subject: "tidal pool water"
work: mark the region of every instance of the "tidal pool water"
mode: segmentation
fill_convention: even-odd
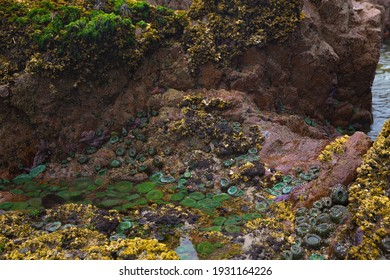
[[[390,40],[388,40],[383,43],[381,51],[381,55],[378,64],[374,81],[372,87],[372,103],[373,123],[368,134],[374,141],[381,130],[383,124],[390,116]]]

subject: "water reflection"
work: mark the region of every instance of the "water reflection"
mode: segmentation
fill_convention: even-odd
[[[374,81],[372,87],[372,111],[374,120],[370,130],[367,134],[373,139],[375,139],[379,133],[382,127],[384,122],[390,117],[390,40],[384,41],[381,51],[381,55],[378,64]]]

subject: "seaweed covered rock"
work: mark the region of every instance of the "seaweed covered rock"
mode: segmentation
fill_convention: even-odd
[[[389,181],[390,175],[389,171],[390,159],[390,120],[387,120],[373,145],[364,157],[363,161],[357,171],[358,175],[356,180],[349,189],[349,208],[353,214],[353,221],[356,228],[355,246],[351,247],[347,256],[352,259],[376,259],[384,257],[389,258],[388,246],[387,242],[390,235],[390,201],[389,196],[390,188]]]
[[[301,19],[301,9],[303,2],[300,0],[286,1],[274,0],[265,1],[261,0],[257,1],[225,1],[203,0],[194,0],[188,14],[190,23],[187,33],[186,43],[188,52],[194,65],[199,65],[208,62],[216,62],[224,64],[228,64],[231,59],[236,56],[243,53],[248,47],[255,46],[263,46],[274,40],[283,39],[296,28]]]
[[[109,68],[117,67],[119,62],[125,61],[130,70],[138,65],[143,59],[145,54],[160,46],[164,40],[180,34],[182,27],[179,16],[172,11],[163,7],[155,7],[141,1],[103,1],[100,6],[94,5],[94,1],[77,1],[69,3],[69,1],[21,1],[8,0],[2,2],[0,8],[1,20],[0,31],[1,43],[0,47],[7,59],[2,68],[0,79],[3,82],[11,79],[13,73],[25,70],[42,74],[50,74],[66,71],[67,75],[76,72],[80,75],[96,74],[97,69],[101,74]],[[110,64],[105,63],[106,59],[110,60]],[[14,43],[9,45],[10,40]]]
[[[73,204],[68,204],[51,210],[47,210],[41,217],[31,215],[27,212],[12,212],[0,213],[0,259],[16,260],[21,259],[37,260],[48,259],[54,260],[95,259],[142,259],[163,260],[168,259],[173,260],[178,258],[177,254],[163,243],[159,243],[156,239],[147,239],[137,238],[127,239],[109,240],[106,230],[101,231],[98,221],[103,217],[107,220],[118,220],[118,212],[105,213],[93,207]]]
[[[35,159],[46,160],[80,149],[80,135],[100,127],[107,131],[115,129],[140,108],[145,108],[151,96],[175,89],[187,91],[196,88],[225,89],[233,94],[238,91],[251,95],[259,109],[310,117],[310,125],[331,123],[342,127],[355,129],[371,122],[369,91],[379,52],[381,19],[379,10],[365,3],[362,10],[357,10],[347,1],[322,1],[314,5],[313,1],[218,1],[194,1],[188,11],[173,11],[166,7],[150,5],[142,1],[77,1],[72,3],[65,1],[22,1],[6,0],[1,3],[0,46],[2,50],[0,69],[2,82],[0,104],[1,137],[4,141],[0,153],[0,167],[15,172],[18,166],[30,167]],[[176,1],[154,1],[158,4],[167,5]],[[45,149],[39,150],[40,140],[46,144]],[[297,130],[302,130],[301,125],[290,123]],[[61,73],[61,79],[54,78],[56,73]],[[354,46],[353,50],[346,49],[345,45]],[[21,147],[15,153],[14,146]]]

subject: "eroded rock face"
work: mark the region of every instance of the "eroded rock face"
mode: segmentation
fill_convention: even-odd
[[[207,89],[224,89],[228,92],[240,91],[249,95],[259,109],[293,115],[314,117],[320,124],[328,121],[335,126],[347,127],[351,125],[358,129],[371,124],[371,96],[370,89],[379,55],[383,17],[380,10],[371,3],[339,0],[304,1],[303,13],[305,17],[296,31],[284,43],[272,44],[260,49],[253,46],[232,62],[231,66],[223,68],[213,64],[204,64],[196,74],[191,69],[188,56],[179,42],[164,48],[149,56],[132,77],[121,68],[106,74],[106,81],[86,81],[62,77],[58,79],[42,78],[32,74],[21,73],[13,85],[1,86],[0,107],[0,137],[1,141],[0,158],[0,168],[15,169],[18,165],[31,166],[41,140],[47,141],[53,159],[62,158],[68,151],[76,151],[81,148],[80,139],[83,132],[100,128],[108,133],[120,127],[132,114],[146,106],[151,96],[173,89],[184,91]],[[186,10],[192,1],[153,1],[158,4]],[[291,118],[289,124],[295,132],[301,129]],[[319,138],[317,131],[307,134],[308,138]],[[305,140],[309,148],[311,140]]]
[[[367,2],[374,4],[377,9],[381,10],[382,14],[382,27],[385,38],[389,36],[390,20],[390,1],[388,0],[370,0]],[[357,5],[358,7],[360,6],[358,5]]]

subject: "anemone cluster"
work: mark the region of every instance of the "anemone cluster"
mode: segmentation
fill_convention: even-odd
[[[319,200],[315,201],[310,209],[303,207],[296,210],[295,217],[295,242],[288,251],[284,251],[282,254],[284,259],[301,259],[306,258],[310,259],[311,254],[322,255],[320,250],[326,248],[325,252],[327,258],[346,259],[346,246],[343,244],[331,244],[331,238],[333,233],[338,226],[347,222],[349,215],[346,205],[348,202],[348,193],[346,187],[340,184],[337,184],[332,188],[330,197],[324,197]],[[329,252],[329,246],[333,251],[332,255]]]
[[[80,173],[70,180],[52,180],[47,178],[60,164],[41,164],[11,180],[0,180],[0,192],[11,193],[11,199],[0,203],[0,259],[186,259],[190,258],[211,259],[276,259],[333,259],[378,258],[381,253],[386,257],[389,240],[388,235],[388,160],[387,125],[359,170],[359,178],[349,189],[339,184],[334,186],[329,196],[314,202],[310,209],[302,208],[295,210],[289,200],[290,192],[319,177],[322,168],[315,165],[305,171],[298,167],[289,174],[270,169],[261,160],[259,153],[263,139],[260,128],[226,117],[225,110],[234,105],[222,98],[188,95],[179,104],[177,118],[166,124],[165,130],[156,129],[161,112],[140,111],[118,130],[110,133],[108,138],[100,129],[83,137],[85,146],[81,152],[72,154],[62,162],[62,169],[75,167],[90,175],[86,178]],[[155,139],[164,139],[163,134],[177,145],[151,145]],[[105,140],[94,146],[94,136]],[[355,223],[356,233],[351,235],[351,221]],[[178,161],[180,168],[171,166]],[[157,157],[160,164],[154,164]]]

